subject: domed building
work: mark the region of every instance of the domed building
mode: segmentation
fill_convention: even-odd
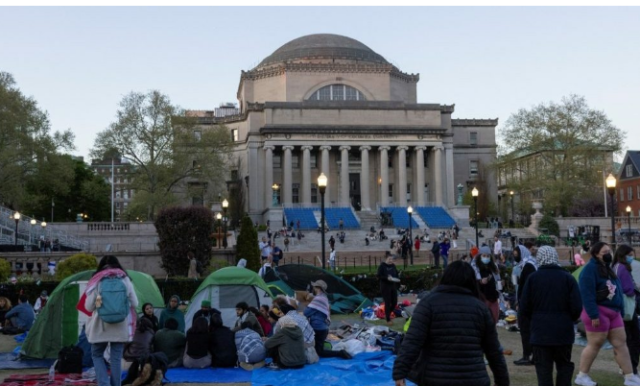
[[[233,116],[200,116],[200,131],[211,125],[225,125],[230,131],[241,170],[233,170],[229,180],[242,184],[247,212],[254,220],[262,223],[281,220],[288,208],[318,208],[321,199],[316,179],[322,172],[329,178],[324,201],[331,208],[346,208],[358,220],[379,214],[380,208],[441,206],[455,217],[468,217],[468,210],[455,210],[459,183],[465,189],[474,185],[481,167],[495,161],[495,130],[497,119],[451,119],[455,106],[417,102],[418,75],[403,72],[363,43],[348,37],[330,34],[314,34],[295,39],[281,46],[252,69],[241,73],[237,94],[239,109]],[[487,178],[490,197],[497,195],[493,177]]]

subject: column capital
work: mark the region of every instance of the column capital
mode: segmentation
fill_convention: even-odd
[[[371,150],[371,146],[360,146],[359,149],[362,153],[362,151],[367,151]]]
[[[403,146],[398,146],[396,149],[399,151],[404,151],[408,150],[408,146],[407,146],[401,145]]]
[[[388,151],[390,150],[390,146],[386,146],[386,145],[384,146],[379,146],[379,151]]]
[[[442,145],[437,145],[432,148],[437,151],[441,151],[445,149],[444,148]]]
[[[325,145],[322,146],[321,145],[319,149],[323,151],[325,150],[329,151],[331,150],[331,146]]]
[[[416,151],[425,151],[427,147],[425,146],[417,146],[413,149]]]
[[[309,150],[313,150],[313,146],[309,145],[305,145],[301,147],[301,150],[305,151],[306,150],[311,151]]]
[[[283,150],[294,150],[294,146],[292,145],[285,145],[284,147],[283,145]]]
[[[340,146],[339,149],[341,151],[345,151],[343,150],[349,151],[351,148],[351,146],[343,145],[344,146]]]
[[[264,148],[264,150],[271,150],[271,151],[275,150],[275,146],[273,145],[266,145],[262,148]]]

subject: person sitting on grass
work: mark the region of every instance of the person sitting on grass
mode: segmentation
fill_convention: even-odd
[[[143,314],[142,314],[141,318],[147,319],[151,322],[153,329],[154,333],[158,331],[159,323],[158,318],[155,316],[154,311],[154,306],[150,303],[145,303],[142,307]]]
[[[179,324],[177,320],[173,318],[169,318],[165,323],[163,328],[158,331],[155,335],[153,343],[155,352],[162,352],[168,357],[168,368],[182,367],[182,363],[183,355],[186,343],[186,338],[184,333],[178,330]]]
[[[196,322],[194,321],[203,316],[205,318],[208,324],[209,324],[210,319],[213,314],[221,314],[221,312],[220,311],[216,309],[211,307],[211,302],[208,300],[203,300],[201,303],[201,309],[196,312],[192,320],[192,324]]]
[[[236,305],[236,314],[238,318],[233,329],[230,331],[236,332],[240,330],[245,328],[249,328],[258,333],[261,337],[265,336],[264,332],[260,324],[257,319],[252,312],[249,311],[249,305],[245,302],[241,302]]]
[[[32,306],[28,302],[27,296],[23,294],[19,296],[19,304],[5,314],[5,326],[3,332],[4,334],[15,335],[23,333],[31,329],[35,319],[35,313]]]
[[[155,332],[154,332],[152,323],[149,318],[140,317],[137,324],[135,334],[134,332],[133,340],[125,346],[123,357],[125,361],[131,362],[142,357],[148,356],[152,351],[152,343],[154,339]]]
[[[208,367],[211,365],[211,355],[209,352],[209,327],[207,319],[204,317],[199,317],[194,322],[191,328],[187,331],[186,338],[186,347],[183,358],[183,366],[186,368],[195,368],[200,369]]]
[[[303,335],[301,330],[293,319],[287,316],[282,316],[277,323],[281,328],[270,338],[266,339],[265,344],[268,354],[273,360],[272,364],[268,367],[275,369],[282,368],[292,368],[299,369],[303,367],[306,362],[306,356]]]
[[[12,306],[11,301],[7,298],[3,296],[1,297],[0,298],[0,328],[4,325],[6,313],[7,313],[11,310]]]
[[[167,306],[162,312],[158,324],[159,329],[165,328],[165,325],[168,319],[175,319],[178,323],[177,331],[181,331],[184,335],[185,329],[185,324],[184,313],[179,309],[180,301],[180,297],[176,295],[172,295]]]
[[[235,342],[235,334],[227,327],[223,325],[223,322],[220,314],[214,314],[211,319],[210,330],[211,332],[209,348],[212,356],[212,367],[225,367],[230,368],[236,365],[238,360]]]
[[[255,316],[259,323],[263,331],[265,336],[270,336],[272,332],[272,326],[267,319],[267,318],[264,317],[263,313],[256,308],[254,307],[249,307],[249,311]]]

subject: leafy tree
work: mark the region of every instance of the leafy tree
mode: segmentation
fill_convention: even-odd
[[[6,72],[0,72],[0,128],[0,201],[6,205],[19,209],[25,200],[25,184],[41,168],[53,165],[59,152],[73,149],[73,134],[69,131],[51,133],[49,120],[47,114],[39,108],[34,98],[24,96],[18,88],[12,75]],[[52,169],[51,177],[55,178],[58,174],[58,169]]]
[[[0,282],[6,282],[9,277],[11,273],[11,264],[5,259],[4,258],[0,258]]]
[[[162,261],[162,266],[170,276],[187,276],[189,266],[188,253],[191,252],[203,268],[207,269],[210,265],[212,244],[210,236],[214,225],[213,213],[208,208],[193,206],[191,207],[174,207],[161,210],[155,222],[156,227],[159,238],[159,244]]]
[[[498,166],[509,174],[522,175],[518,181],[513,179],[508,188],[530,195],[532,199],[544,200],[544,207],[558,215],[566,215],[575,198],[588,196],[601,182],[601,173],[597,170],[610,169],[612,161],[609,154],[621,151],[626,133],[613,125],[604,112],[592,109],[588,106],[584,97],[572,95],[562,99],[560,103],[541,104],[528,110],[522,109],[510,117],[500,135],[505,145]]]
[[[133,164],[132,188],[137,192],[129,205],[131,212],[139,212],[144,209],[147,219],[154,219],[157,211],[176,203],[177,199],[173,193],[179,191],[194,196],[202,197],[204,205],[210,203],[222,189],[219,182],[223,181],[227,171],[226,167],[231,140],[229,133],[224,127],[218,126],[198,130],[196,118],[188,116],[185,112],[172,104],[169,97],[155,90],[146,94],[133,92],[125,96],[120,103],[116,121],[107,129],[98,134],[92,153],[93,158],[102,158],[106,152],[115,150]]]
[[[97,268],[97,260],[95,255],[82,252],[81,253],[75,254],[64,260],[57,265],[55,275],[56,280],[61,281],[67,277],[80,272]]]
[[[259,250],[258,234],[250,217],[245,215],[242,220],[240,233],[237,240],[236,263],[243,258],[247,260],[246,268],[257,272],[261,268],[260,248]]]
[[[538,227],[539,229],[543,228],[547,229],[549,234],[552,235],[559,236],[560,234],[559,224],[557,222],[553,217],[548,214],[545,214],[542,219],[541,219]]]

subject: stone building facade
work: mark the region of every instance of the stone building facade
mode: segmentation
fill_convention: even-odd
[[[495,129],[498,119],[453,119],[454,105],[418,103],[417,96],[418,75],[403,72],[365,45],[349,37],[327,34],[302,36],[282,46],[253,69],[241,72],[237,95],[240,110],[238,115],[221,117],[201,116],[199,131],[214,125],[226,125],[235,144],[234,154],[241,162],[242,170],[233,170],[231,174],[245,185],[247,211],[254,220],[262,222],[277,217],[280,206],[318,207],[320,199],[316,181],[322,171],[328,178],[325,204],[374,212],[381,207],[439,205],[452,208],[456,203],[456,185],[472,188],[480,165],[488,165],[495,160]],[[489,177],[490,197],[496,197],[495,181]],[[278,191],[271,191],[274,183],[279,185]]]

